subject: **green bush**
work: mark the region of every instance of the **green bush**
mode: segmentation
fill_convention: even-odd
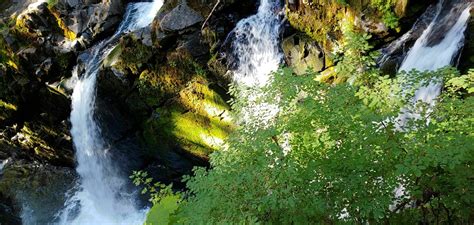
[[[184,177],[188,188],[183,192],[172,193],[170,186],[161,186],[152,199],[171,224],[338,224],[342,223],[355,224],[467,224],[473,222],[474,214],[472,207],[474,201],[473,170],[474,152],[474,69],[462,77],[456,69],[446,68],[432,72],[422,72],[414,71],[391,78],[380,75],[380,71],[374,68],[370,47],[366,45],[367,37],[352,33],[346,46],[346,55],[338,62],[338,73],[350,80],[351,84],[330,85],[314,81],[320,75],[310,71],[304,76],[294,76],[291,68],[284,68],[275,73],[273,82],[261,91],[265,94],[257,101],[279,105],[280,112],[268,126],[259,128],[239,127],[227,141],[225,148],[212,154],[210,159],[211,169],[196,168],[193,176]],[[408,104],[416,88],[433,79],[444,80],[445,87],[435,106],[431,107],[419,101],[415,107]],[[407,125],[409,129],[399,130],[395,119],[404,107],[410,112],[417,112],[422,119],[409,121]],[[235,95],[232,106],[237,113],[246,107],[247,91],[232,90]],[[404,190],[396,197],[395,190]],[[172,196],[180,196],[179,200]]]

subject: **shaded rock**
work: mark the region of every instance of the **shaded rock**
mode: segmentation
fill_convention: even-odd
[[[113,33],[115,28],[117,27],[122,19],[126,4],[121,0],[116,1],[104,0],[60,0],[52,7],[59,12],[59,18],[64,21],[67,28],[77,35],[83,48],[87,47],[96,40],[104,37]]]
[[[69,132],[70,127],[66,119],[68,118],[70,109],[69,105],[69,101],[65,96],[47,88],[43,88],[35,92],[37,98],[34,103],[30,102],[24,104],[21,99],[14,119],[9,121],[13,125],[8,125],[4,127],[0,128],[0,143],[3,147],[0,150],[0,156],[4,158],[11,158],[14,160],[21,159],[29,161],[36,161],[61,166],[70,167],[74,167],[73,151],[71,138]]]
[[[10,210],[7,215],[0,216],[0,223],[13,224],[8,222],[12,217],[14,223],[20,217],[20,213],[25,216],[23,224],[47,224],[54,220],[54,216],[63,206],[66,196],[62,193],[65,193],[73,187],[75,183],[75,176],[73,169],[36,164],[31,164],[20,161],[11,164],[4,168],[3,172],[0,176],[0,196],[4,199],[9,199],[11,204],[8,207]]]
[[[194,33],[192,34],[182,36],[183,40],[178,43],[178,48],[177,46],[176,51],[183,52],[181,51],[187,52],[184,54],[189,54],[194,60],[203,62],[207,61],[202,59],[207,57],[209,53],[209,46],[208,46],[201,41],[201,37],[199,33]]]
[[[161,19],[160,26],[163,31],[169,31],[171,32],[183,30],[204,21],[204,18],[198,13],[188,6],[186,2],[184,1],[172,10]]]
[[[38,4],[31,6],[20,14],[16,20],[16,27],[18,31],[31,38],[35,38],[44,37],[48,39],[53,39],[53,41],[59,41],[59,39],[64,38],[63,31],[59,25],[55,17],[48,7],[48,4],[46,3]]]

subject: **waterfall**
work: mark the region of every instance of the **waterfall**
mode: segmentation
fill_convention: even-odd
[[[127,225],[142,224],[147,211],[138,209],[132,194],[127,194],[125,188],[127,182],[126,178],[122,178],[114,167],[105,142],[101,136],[101,130],[96,121],[94,116],[97,75],[103,60],[110,52],[121,35],[147,26],[152,22],[163,3],[163,0],[155,0],[151,2],[132,3],[128,5],[124,19],[113,36],[93,47],[91,51],[91,55],[85,65],[85,71],[80,78],[77,78],[72,97],[72,107],[71,118],[72,128],[71,132],[76,153],[77,165],[77,172],[80,176],[80,183],[76,190],[71,191],[71,195],[65,205],[65,209],[58,214],[59,224],[114,224],[122,224]]]
[[[236,65],[233,71],[233,81],[238,87],[251,88],[242,94],[246,96],[247,106],[242,111],[239,123],[252,129],[267,124],[279,111],[277,105],[268,103],[256,103],[258,98],[264,95],[258,90],[270,82],[271,73],[277,70],[283,59],[279,44],[282,22],[281,5],[280,0],[261,0],[257,14],[244,19],[239,22],[236,27],[229,35],[228,40],[232,39],[231,48],[232,55]],[[251,118],[258,118],[257,124],[249,124],[250,121],[256,121]]]
[[[424,71],[433,71],[453,64],[455,58],[464,44],[464,34],[470,15],[470,11],[473,4],[467,0],[463,0],[448,2],[441,0],[436,7],[436,13],[431,21],[422,34],[416,41],[414,45],[408,52],[399,69],[400,72],[413,70]],[[418,88],[412,101],[414,106],[419,100],[433,107],[437,98],[440,95],[443,84],[441,81],[434,79],[428,85]],[[404,108],[396,119],[397,123],[396,128],[402,132],[405,128],[406,124],[409,119],[421,119],[419,114]],[[404,180],[394,191],[395,196],[395,200],[389,207],[393,212],[406,195]],[[401,39],[395,42],[397,45],[406,39],[408,35],[404,35]],[[413,29],[418,25],[417,21]],[[421,19],[426,19],[424,15]]]
[[[448,2],[440,1],[437,6],[437,11],[435,17],[417,40],[414,45],[407,54],[399,70],[404,71],[416,70],[421,71],[434,71],[446,66],[453,65],[455,58],[464,44],[464,35],[470,15],[470,11],[473,4],[466,0]],[[429,85],[420,87],[416,92],[412,100],[413,104],[420,101],[432,106],[435,104],[435,99],[440,95],[443,84],[438,80],[432,80]],[[401,114],[398,118],[399,128],[403,128],[408,119],[419,119],[420,115],[416,113],[410,113],[407,109],[403,109]]]
[[[240,21],[230,35],[234,38],[231,45],[233,53],[237,59],[237,68],[233,73],[233,78],[236,83],[240,85],[263,87],[269,81],[269,77],[272,71],[276,71],[282,61],[282,55],[279,48],[279,37],[281,25],[281,17],[279,14],[281,7],[279,0],[261,0],[257,14],[244,19]]]

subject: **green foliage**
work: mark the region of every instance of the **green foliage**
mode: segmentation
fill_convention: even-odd
[[[57,5],[58,1],[59,0],[47,0],[48,8],[50,8],[50,9]]]
[[[474,191],[471,186],[473,153],[473,98],[459,99],[443,95],[442,100],[431,114],[431,123],[427,124],[423,121],[412,121],[417,128],[406,132],[394,131],[395,122],[386,120],[387,115],[396,115],[401,107],[377,109],[392,104],[393,100],[381,95],[376,106],[370,103],[376,98],[374,94],[369,94],[369,103],[357,87],[345,85],[329,86],[312,81],[314,75],[295,77],[291,75],[291,70],[282,70],[275,77],[275,82],[267,91],[269,97],[278,93],[282,99],[281,112],[275,125],[253,132],[243,128],[229,140],[229,149],[212,155],[212,170],[196,169],[194,177],[186,178],[190,197],[181,204],[178,215],[191,224],[207,221],[211,223],[235,223],[243,221],[273,223],[302,223],[306,221],[335,222],[394,222],[407,221],[414,223],[421,221],[433,223],[446,223],[467,221],[472,215],[470,207],[474,198]],[[406,194],[395,208],[401,209],[397,214],[388,208],[395,200],[393,191],[401,184],[406,188]],[[385,89],[391,89],[386,78],[382,78],[374,84]],[[288,140],[292,150],[285,150],[284,144]],[[347,212],[349,217],[339,220],[343,211]],[[415,206],[404,209],[409,203]]]
[[[367,42],[369,36],[357,34],[349,28],[345,32],[344,56],[340,58],[336,68],[337,75],[349,80],[351,84],[330,85],[314,81],[318,75],[310,71],[306,75],[294,76],[291,69],[284,68],[275,73],[273,82],[262,90],[255,103],[277,104],[280,110],[271,123],[259,128],[240,126],[228,139],[222,150],[213,153],[210,158],[211,168],[196,168],[193,176],[184,177],[188,190],[177,195],[187,196],[178,203],[178,209],[174,210],[176,199],[170,197],[172,217],[175,224],[306,224],[310,221],[316,224],[465,224],[472,223],[474,216],[472,208],[474,201],[473,175],[474,147],[474,70],[462,76],[453,67],[431,72],[410,71],[399,74],[395,79],[380,75],[380,71],[374,68],[374,56]],[[413,107],[408,104],[417,88],[434,80],[445,83],[445,87],[435,106],[430,107],[420,101]],[[231,87],[231,93],[237,96],[231,103],[236,116],[246,109],[248,96],[252,91]],[[421,119],[412,119],[408,122],[410,129],[399,131],[396,119],[402,108],[409,112],[419,114]],[[251,124],[261,119],[255,117],[245,122]],[[403,190],[400,195],[395,195],[395,190]],[[163,206],[162,211],[167,213],[167,206]]]
[[[399,20],[398,16],[394,13],[393,9],[397,1],[398,0],[371,0],[371,3],[373,7],[377,9],[381,12],[383,13],[382,19],[386,26],[393,29],[397,28],[399,24],[398,21]]]
[[[161,199],[157,204],[153,205],[148,214],[146,220],[145,225],[155,225],[168,224],[172,224],[176,222],[177,221],[173,220],[173,216],[174,212],[178,209],[178,205],[179,197],[175,195],[169,195],[171,196],[166,196]]]
[[[156,225],[173,224],[177,221],[174,215],[178,208],[178,204],[181,198],[179,194],[175,194],[172,192],[171,185],[166,186],[166,185],[159,183],[153,183],[151,178],[149,178],[147,172],[139,171],[134,171],[130,177],[133,181],[136,186],[143,185],[142,194],[149,194],[150,196],[149,200],[153,205],[148,214],[144,225]]]
[[[391,80],[385,76],[372,82],[374,90],[361,86],[338,85],[330,86],[313,81],[315,74],[293,77],[291,69],[284,69],[275,74],[275,82],[265,89],[267,98],[261,101],[270,101],[278,94],[281,110],[274,125],[255,131],[242,127],[229,139],[227,148],[211,156],[212,169],[196,168],[194,177],[185,177],[189,191],[174,215],[178,224],[233,223],[303,224],[310,220],[316,223],[429,223],[466,223],[473,216],[471,206],[474,200],[474,189],[472,183],[474,152],[472,148],[474,141],[474,97],[455,98],[473,86],[472,73],[458,78],[451,68],[429,73],[411,72],[412,80]],[[399,103],[394,104],[396,96],[390,97],[386,93],[407,85],[423,84],[425,79],[444,76],[448,87],[431,113],[429,124],[424,120],[412,121],[414,129],[401,132],[395,130],[395,121],[387,120],[388,116],[395,116],[411,95],[407,94]],[[401,185],[405,188],[404,196],[395,199],[394,190]],[[241,103],[235,102],[234,107]]]
[[[459,76],[460,77],[455,76],[451,78],[453,79],[448,80],[446,85],[449,91],[449,93],[457,95],[467,94],[471,94],[474,93],[474,69],[470,69],[467,75]]]
[[[336,53],[335,61],[339,62],[335,67],[335,71],[338,80],[347,80],[351,83],[370,80],[369,77],[375,77],[379,76],[379,71],[374,68],[376,64],[375,60],[378,56],[378,52],[371,51],[373,47],[368,42],[371,37],[369,34],[361,33],[355,31],[352,23],[346,20],[342,24],[343,40],[342,38],[341,48],[337,49],[335,53]]]

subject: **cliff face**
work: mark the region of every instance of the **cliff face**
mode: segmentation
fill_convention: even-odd
[[[240,19],[255,11],[255,2],[251,1],[210,1],[189,1],[166,1],[151,27],[124,36],[102,67],[99,78],[97,107],[100,123],[104,127],[106,139],[117,146],[127,146],[127,152],[113,153],[118,157],[125,157],[133,161],[126,167],[152,170],[155,177],[166,182],[180,181],[182,174],[189,173],[194,165],[206,165],[208,154],[217,149],[227,135],[233,128],[225,89],[218,85],[219,79],[208,64],[214,58],[226,36]],[[24,202],[34,202],[38,205],[50,201],[49,210],[60,207],[64,199],[48,199],[58,193],[64,193],[75,183],[74,154],[71,138],[69,117],[70,111],[71,77],[74,66],[79,73],[84,67],[83,63],[89,56],[88,49],[101,40],[113,34],[123,16],[127,1],[77,1],[61,0],[37,3],[29,1],[1,1],[0,41],[0,184],[0,222],[11,224],[19,223],[20,209],[25,209]],[[27,196],[23,193],[33,193],[41,186],[42,194],[35,196]],[[44,219],[54,216],[45,212]],[[224,64],[213,63],[224,68]],[[228,81],[222,81],[224,87]]]

